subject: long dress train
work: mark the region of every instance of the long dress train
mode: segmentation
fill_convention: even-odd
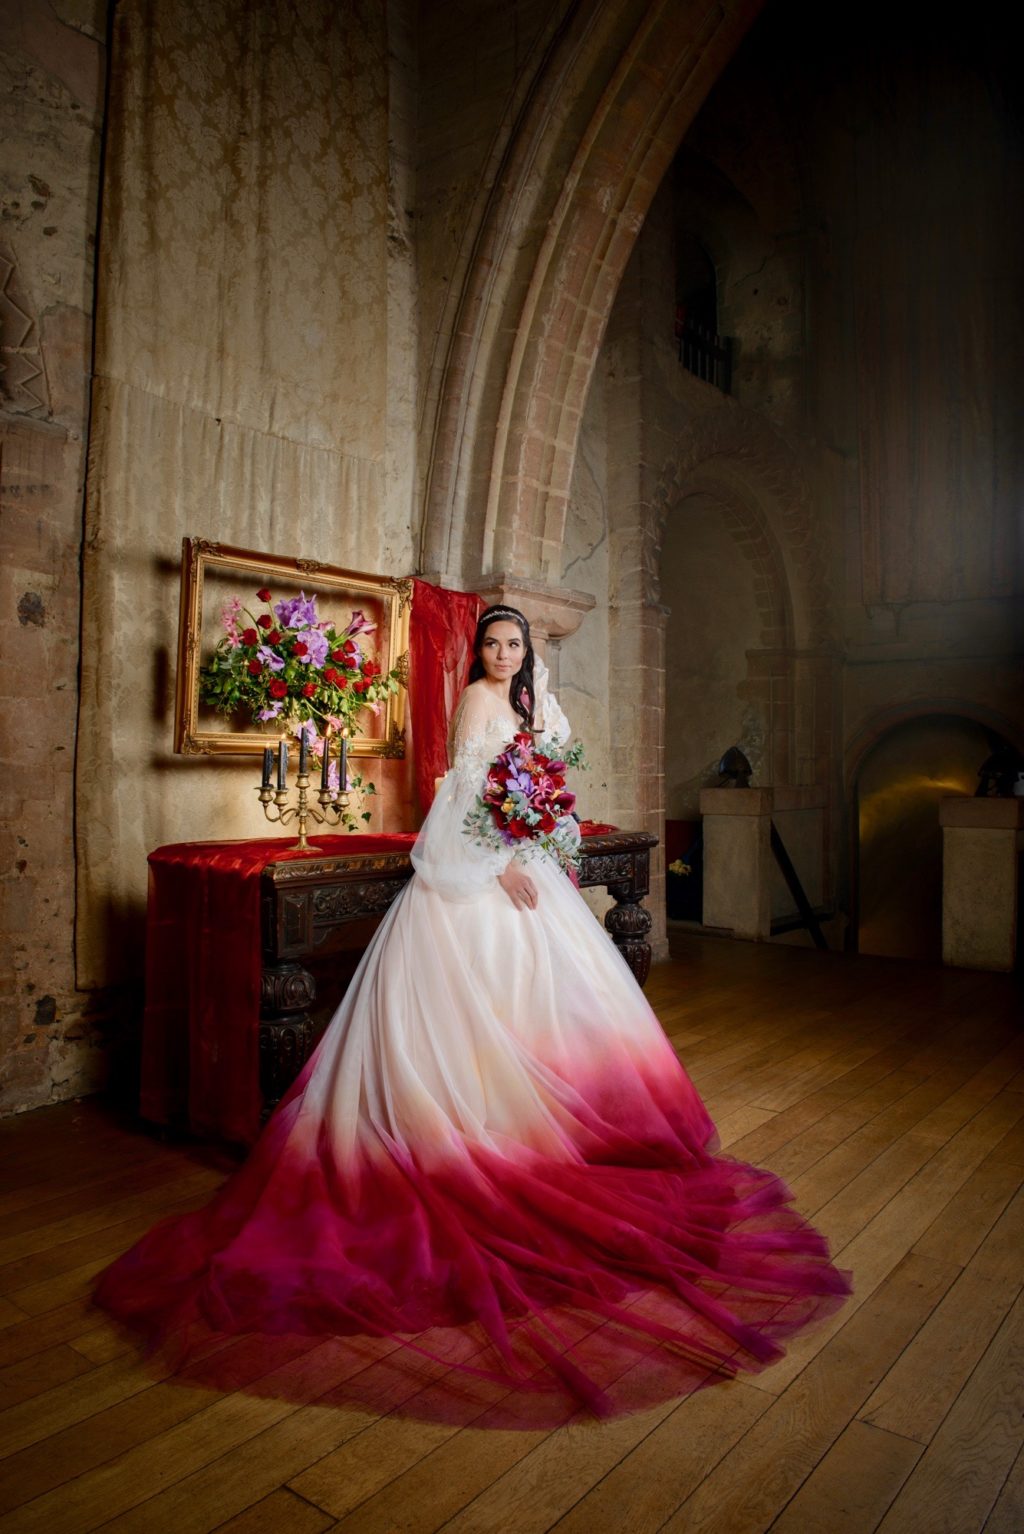
[[[237,1334],[390,1339],[410,1355],[456,1365],[441,1414],[452,1413],[461,1381],[517,1403],[509,1420],[525,1425],[558,1420],[581,1405],[600,1415],[772,1363],[787,1336],[841,1304],[850,1282],[830,1264],[825,1240],[791,1208],[789,1189],[771,1173],[716,1154],[714,1126],[630,971],[570,880],[544,854],[529,861],[539,895],[536,910],[516,911],[495,877],[510,855],[475,846],[462,828],[488,765],[518,727],[509,709],[471,686],[456,715],[452,762],[412,854],[416,872],[379,927],[323,1039],[248,1159],[206,1209],[159,1224],[101,1276],[98,1302],[183,1358]],[[545,690],[538,707],[546,733],[566,739],[565,717]],[[342,1397],[360,1400],[358,1359]]]

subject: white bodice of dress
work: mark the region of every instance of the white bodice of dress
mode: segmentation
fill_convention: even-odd
[[[514,855],[529,858],[531,848],[492,848],[480,846],[466,830],[466,817],[475,804],[484,784],[487,767],[523,727],[506,700],[490,693],[486,688],[471,685],[463,692],[452,719],[448,744],[451,768],[439,785],[436,795],[411,854],[413,865],[423,882],[447,900],[469,901],[494,888],[496,878]],[[537,734],[550,741],[564,742],[570,733],[567,719],[546,687],[547,669],[540,666],[535,682],[535,725]]]
[[[523,726],[521,721],[513,718],[507,710],[500,707],[495,711],[488,714],[463,706],[461,700],[452,719],[448,752],[452,768],[477,783],[481,782],[489,765]]]
[[[451,721],[448,740],[448,755],[452,768],[477,783],[481,782],[489,765],[500,751],[525,727],[506,700],[495,698],[481,688],[470,686],[462,693]],[[563,744],[571,734],[568,720],[548,688],[548,669],[542,662],[537,662],[535,678],[535,737]]]

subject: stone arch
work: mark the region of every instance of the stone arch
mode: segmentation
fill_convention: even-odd
[[[684,491],[669,514],[675,518],[684,509],[688,501],[697,497],[712,505],[733,542],[740,558],[752,568],[754,596],[761,623],[760,643],[763,648],[791,647],[793,642],[792,604],[781,550],[770,525],[759,507],[739,494],[735,494],[715,476],[697,474],[689,480]]]
[[[829,645],[832,637],[826,545],[819,519],[814,515],[804,477],[788,444],[757,413],[727,403],[700,416],[686,432],[656,482],[653,497],[655,519],[654,536],[659,547],[668,508],[696,486],[708,489],[717,485],[720,498],[730,504],[749,556],[763,561],[763,579],[785,589],[793,612],[788,634],[777,633],[773,643],[814,649]]]
[[[866,720],[849,740],[844,753],[844,784],[847,801],[854,791],[861,767],[873,748],[896,727],[919,719],[943,715],[963,718],[995,733],[1024,753],[1024,729],[1010,717],[967,698],[937,694],[878,710]]]
[[[760,8],[761,0],[744,0],[710,11],[697,0],[622,0],[573,7],[549,46],[495,176],[458,306],[440,388],[428,472],[421,560],[423,569],[467,582],[502,571],[548,581],[557,568],[582,413],[612,303],[645,213],[691,120]]]

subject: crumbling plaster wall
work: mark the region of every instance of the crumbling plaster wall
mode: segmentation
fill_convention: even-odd
[[[82,506],[87,436],[93,301],[93,277],[104,87],[106,8],[102,0],[6,0],[0,34],[3,86],[0,102],[0,576],[0,676],[3,690],[2,963],[0,970],[0,1108],[29,1106],[91,1089],[99,1076],[110,999],[75,992],[71,940],[74,890],[73,779],[76,732]]]

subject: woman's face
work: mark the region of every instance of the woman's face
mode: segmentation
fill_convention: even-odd
[[[510,681],[522,666],[525,655],[525,646],[521,630],[518,624],[511,620],[500,619],[488,624],[480,648],[480,657],[486,676],[493,681]]]

